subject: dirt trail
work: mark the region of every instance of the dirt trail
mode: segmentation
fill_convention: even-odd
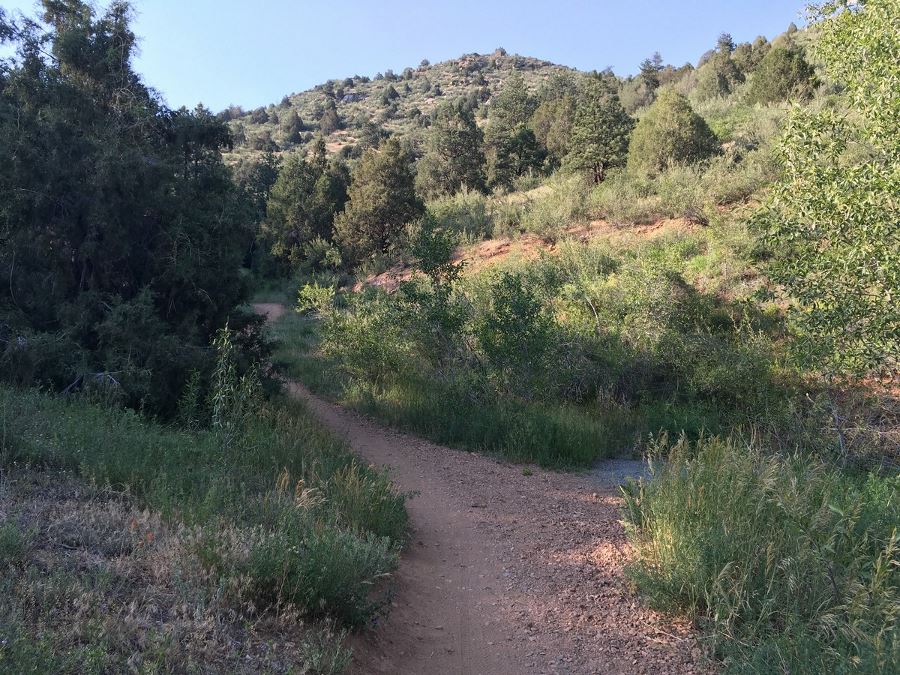
[[[517,675],[521,673],[680,673],[707,672],[696,640],[687,626],[646,609],[626,586],[621,569],[630,554],[619,518],[620,499],[602,474],[580,475],[554,473],[531,467],[532,475],[524,475],[523,468],[482,456],[440,446],[384,428],[354,412],[315,397],[299,383],[288,385],[330,430],[347,439],[356,453],[372,464],[387,467],[398,489],[418,494],[407,502],[412,526],[412,542],[403,555],[395,580],[396,591],[389,616],[376,629],[354,638],[354,673],[429,675]],[[274,320],[284,312],[280,305],[255,305],[256,310]]]

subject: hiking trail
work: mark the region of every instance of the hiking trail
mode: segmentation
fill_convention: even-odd
[[[485,675],[621,673],[698,673],[711,671],[692,630],[685,622],[648,610],[627,585],[622,571],[630,552],[618,512],[622,501],[616,486],[624,474],[640,471],[640,464],[629,460],[602,462],[589,473],[558,473],[531,466],[529,475],[521,467],[490,457],[445,447],[385,428],[360,414],[317,397],[298,382],[287,381],[288,392],[302,400],[325,426],[348,442],[356,454],[374,466],[386,468],[399,491],[416,493],[407,503],[412,535],[395,574],[390,612],[374,629],[352,637],[354,674],[453,675]],[[285,312],[282,304],[255,304],[253,308],[273,322]]]

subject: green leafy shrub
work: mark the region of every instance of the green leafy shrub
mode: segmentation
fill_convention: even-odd
[[[677,164],[690,164],[709,157],[718,151],[718,141],[704,120],[694,112],[686,98],[670,88],[663,90],[648,111],[639,121],[632,134],[628,156],[628,168],[632,173],[655,174]]]
[[[311,386],[441,442],[501,452],[509,456],[559,466],[581,464],[613,451],[640,447],[648,433],[685,431],[693,438],[734,425],[763,425],[774,432],[789,428],[793,375],[785,366],[778,341],[784,332],[779,318],[750,304],[759,283],[748,272],[752,251],[744,228],[720,226],[648,241],[634,240],[620,244],[561,242],[556,253],[463,276],[452,258],[454,234],[425,221],[412,241],[419,272],[392,295],[370,290],[350,295],[326,312],[319,323],[293,321],[284,324],[285,360],[293,375],[303,377]]]
[[[527,287],[520,276],[503,272],[489,287],[490,300],[475,321],[474,333],[479,345],[496,376],[500,387],[504,389],[525,386],[531,390],[535,376],[543,371],[541,364],[550,348],[552,332],[552,320],[532,290]]]
[[[900,237],[896,228],[900,214],[896,197],[900,188],[897,153],[900,142],[900,60],[898,54],[896,0],[872,0],[850,10],[841,3],[828,3],[819,8],[816,26],[821,35],[813,50],[831,79],[843,86],[849,113],[828,106],[820,110],[797,107],[791,112],[777,152],[782,173],[757,221],[771,254],[769,272],[786,292],[799,339],[799,351],[808,364],[830,373],[841,372],[897,374],[900,363],[900,314],[896,297],[900,282]]]

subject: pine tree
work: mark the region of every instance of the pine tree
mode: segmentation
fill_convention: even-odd
[[[527,126],[536,108],[536,99],[529,94],[523,78],[519,73],[513,73],[509,78],[490,106],[489,121],[485,135],[485,151],[488,181],[491,187],[504,189],[511,187],[515,178],[542,166],[545,155],[538,143],[533,131]]]
[[[660,85],[659,73],[664,69],[663,61],[659,52],[655,52],[651,58],[643,60],[640,65],[640,74],[645,84],[650,91],[655,91]]]
[[[417,186],[422,194],[429,197],[455,193],[464,187],[470,190],[484,191],[486,187],[485,170],[485,159],[482,147],[483,134],[476,124],[472,110],[463,100],[442,105],[437,109],[428,135],[425,155],[418,163]]]
[[[609,168],[624,165],[627,159],[629,139],[634,122],[621,106],[613,84],[597,78],[592,77],[587,79],[578,101],[569,154],[566,158],[566,164],[574,169],[588,172],[595,184],[603,181]]]
[[[402,232],[406,224],[414,222],[424,214],[424,208],[415,191],[413,174],[410,170],[410,158],[395,139],[388,139],[379,151],[371,150],[366,151],[353,173],[349,194],[349,201],[343,213],[338,216],[335,223],[336,238],[347,260],[357,263],[374,254],[386,252]]]

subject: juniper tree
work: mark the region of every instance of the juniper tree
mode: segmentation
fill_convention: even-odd
[[[421,217],[425,209],[415,192],[413,175],[410,169],[410,158],[396,139],[388,139],[378,151],[369,150],[365,152],[353,173],[346,208],[335,220],[336,238],[347,260],[357,263],[374,254],[386,252],[397,239],[405,226]]]
[[[578,102],[568,156],[566,162],[571,168],[587,172],[595,184],[602,182],[609,168],[625,165],[627,159],[630,134],[634,123],[620,103],[613,84],[600,78],[590,77],[585,80]]]
[[[438,106],[427,137],[425,154],[418,163],[417,185],[421,193],[428,197],[455,193],[464,187],[471,190],[484,191],[486,187],[485,170],[485,159],[482,147],[483,134],[476,124],[471,108],[463,100]]]

